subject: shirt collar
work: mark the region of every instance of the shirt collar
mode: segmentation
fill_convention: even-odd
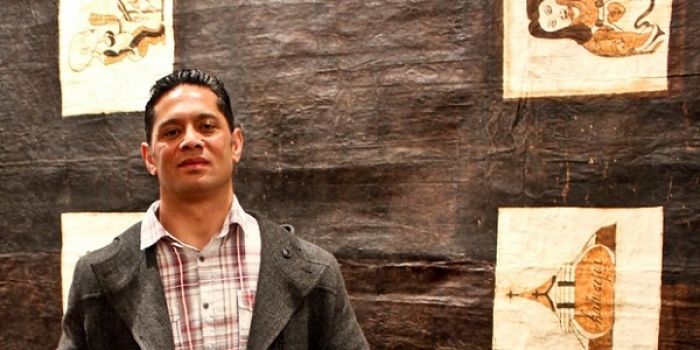
[[[179,244],[186,246],[186,245],[173,236],[163,227],[158,218],[157,213],[160,206],[160,200],[155,200],[150,206],[146,212],[141,224],[141,229],[140,234],[141,240],[140,249],[144,250],[155,244],[161,239],[165,237],[169,237]],[[229,227],[233,224],[238,224],[244,232],[250,232],[252,223],[250,221],[250,216],[243,209],[234,194],[233,202],[229,211],[219,232],[216,236],[218,238],[223,238],[230,232]]]

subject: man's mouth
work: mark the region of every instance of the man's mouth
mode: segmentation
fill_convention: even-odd
[[[189,159],[183,160],[182,162],[178,163],[178,167],[183,168],[195,168],[207,165],[210,163],[208,161],[202,158],[191,158]]]

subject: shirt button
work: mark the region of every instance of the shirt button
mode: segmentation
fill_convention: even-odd
[[[291,256],[291,254],[289,250],[287,249],[282,249],[282,251],[281,252],[284,258],[289,259]]]
[[[204,262],[205,261],[205,257],[203,256],[199,256],[198,260],[201,262]]]
[[[203,306],[204,309],[208,309],[209,305],[208,303],[204,303]]]

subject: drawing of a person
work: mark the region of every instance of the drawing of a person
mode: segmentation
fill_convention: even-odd
[[[571,39],[595,55],[609,57],[621,57],[642,54],[649,54],[655,52],[665,39],[665,33],[659,28],[658,24],[650,23],[647,18],[653,12],[655,0],[527,0],[527,14],[530,21],[528,29],[531,35],[538,38],[549,39]]]
[[[165,28],[162,22],[162,4],[154,4],[149,0],[118,0],[116,1],[96,1],[90,3],[88,19],[91,28],[76,34],[73,39],[69,60],[70,67],[75,71],[80,71],[87,67],[94,57],[99,57],[105,65],[116,63],[128,57],[135,61],[146,55],[150,45],[158,44],[165,42]]]

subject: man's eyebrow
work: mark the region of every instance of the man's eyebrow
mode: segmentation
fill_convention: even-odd
[[[161,127],[172,125],[180,123],[179,122],[177,118],[171,118],[156,124],[155,129],[156,129],[163,128]]]
[[[157,128],[174,124],[179,124],[181,120],[185,119],[187,118],[174,117],[172,117],[156,125]],[[198,121],[206,119],[216,119],[217,117],[215,114],[206,112],[202,112],[202,113],[195,115],[194,118],[197,122]]]
[[[199,120],[204,119],[216,119],[217,117],[215,114],[206,112],[204,112],[195,116],[195,119]]]

